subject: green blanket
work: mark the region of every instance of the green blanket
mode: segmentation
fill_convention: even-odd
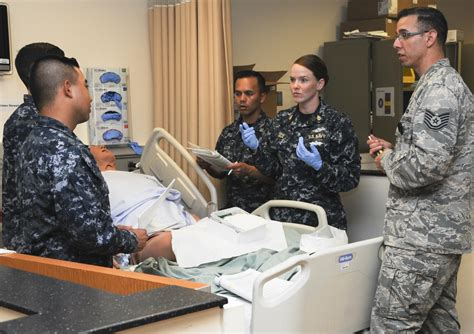
[[[299,250],[300,234],[302,233],[290,228],[284,228],[285,234],[287,240],[288,248],[278,252],[272,250],[264,249],[229,259],[225,259],[210,263],[203,264],[197,267],[191,268],[180,268],[177,263],[163,258],[153,259],[155,258],[148,258],[137,266],[135,271],[150,274],[181,279],[209,284],[213,293],[224,293],[223,289],[214,283],[214,279],[217,275],[238,273],[251,268],[262,272],[280,263],[293,256],[304,253]],[[294,273],[290,272],[281,277],[287,279]]]

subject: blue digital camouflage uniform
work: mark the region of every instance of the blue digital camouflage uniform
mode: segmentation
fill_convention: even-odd
[[[112,256],[117,253],[130,253],[134,251],[138,241],[132,232],[120,230],[113,226],[110,210],[107,186],[89,150],[65,125],[54,119],[38,115],[36,127],[32,130],[22,146],[18,160],[18,174],[17,187],[21,212],[20,221],[22,228],[22,237],[16,250],[21,253],[104,266],[112,267]]]
[[[340,229],[346,229],[347,224],[345,212],[341,203],[339,193],[353,189],[358,185],[360,174],[360,157],[358,149],[358,140],[349,117],[343,113],[336,111],[321,100],[318,108],[314,113],[305,115],[300,112],[297,106],[290,109],[278,112],[269,135],[262,142],[257,151],[258,161],[257,166],[263,174],[270,176],[276,180],[274,199],[285,199],[308,202],[322,206],[326,211],[329,224]],[[317,226],[317,219],[315,214],[301,210],[283,208],[285,209],[273,209],[272,218],[281,221]],[[317,171],[298,158],[296,154],[296,148],[301,135],[307,148],[311,143],[315,143],[323,161],[321,169]]]
[[[15,250],[18,244],[17,238],[21,237],[21,230],[19,226],[19,205],[16,190],[16,183],[15,178],[17,171],[17,166],[16,159],[19,153],[20,147],[30,132],[35,123],[38,112],[31,96],[32,95],[24,95],[24,102],[17,108],[4,125],[3,140],[4,153],[3,160],[3,170],[2,181],[3,185],[2,194],[2,200],[3,222],[2,226],[3,234],[3,243],[5,247]]]
[[[226,180],[226,203],[225,208],[234,207],[239,207],[249,212],[251,212],[271,198],[271,194],[273,189],[273,185],[267,184],[249,176],[238,176],[232,173],[229,175],[225,172],[221,174]],[[255,157],[251,149],[245,146],[242,140],[239,130],[239,126],[243,121],[241,117],[224,128],[220,135],[216,144],[216,150],[222,155],[232,162],[244,162],[250,165],[255,165]],[[257,137],[262,138],[266,135],[271,125],[271,121],[263,111],[254,125],[249,125],[254,127]]]
[[[473,96],[457,72],[451,67],[447,59],[442,59],[433,65],[420,79],[396,132],[396,144],[394,149],[385,151],[381,163],[391,183],[385,219],[384,238],[387,249],[381,270],[372,313],[371,331],[378,333],[416,331],[435,333],[456,333],[460,331],[455,308],[456,288],[456,279],[462,253],[471,251],[471,210],[470,206],[472,163],[473,131],[472,126]]]

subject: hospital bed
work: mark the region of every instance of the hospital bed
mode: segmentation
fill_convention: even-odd
[[[341,246],[335,247],[313,254],[304,254],[293,256],[266,271],[254,282],[251,324],[251,332],[355,332],[369,327],[370,311],[381,261],[380,257],[382,241],[381,237],[360,241]],[[153,132],[144,149],[139,165],[140,171],[145,174],[154,175],[165,187],[172,179],[176,179],[176,188],[181,191],[185,205],[191,211],[202,217],[217,209],[217,194],[214,186],[207,175],[196,165],[195,160],[179,142],[163,129],[157,128]],[[211,200],[207,202],[187,175],[160,146],[164,142],[169,143],[189,164],[209,189]],[[287,201],[269,201],[252,213],[268,219],[271,207],[295,207],[314,211],[318,216],[318,220],[322,222],[319,228],[327,224],[324,210],[318,206],[306,203]],[[292,288],[277,297],[270,299],[264,297],[263,288],[269,281],[284,274],[295,270],[300,271]],[[294,228],[301,233],[311,233],[317,229],[299,224],[285,223],[285,226]]]
[[[376,237],[371,239],[334,247],[312,254],[306,254],[295,256],[264,272],[254,281],[253,292],[251,327],[251,333],[269,332],[294,333],[301,332],[324,333],[346,333],[360,331],[369,327],[371,308],[381,262],[383,237]],[[292,205],[290,201],[275,200],[265,203],[252,213],[268,219],[271,207],[284,207],[293,206],[315,212],[318,216],[319,226],[315,228],[298,224],[284,223],[299,230],[303,233],[311,233],[327,224],[325,213],[321,207],[306,203],[296,203]],[[300,270],[292,288],[277,297],[265,298],[263,294],[264,287],[269,281],[295,269]]]
[[[183,204],[190,213],[195,214],[202,218],[207,216],[218,208],[218,199],[216,189],[209,177],[197,164],[194,157],[170,134],[162,128],[155,128],[148,140],[144,148],[138,167],[141,173],[154,176],[166,187],[174,179],[176,180],[173,187],[181,192]],[[163,148],[167,144],[173,148],[180,156],[195,172],[209,190],[210,199],[208,202],[189,177],[178,165]]]
[[[354,332],[369,327],[370,311],[380,264],[382,237],[366,239],[381,234],[384,206],[386,199],[388,183],[385,177],[362,177],[358,188],[341,196],[348,215],[349,228],[356,226],[358,231],[348,231],[350,244],[331,248],[314,254],[302,254],[296,255],[262,272],[253,285],[253,303],[251,307],[251,332],[256,333],[264,332],[273,333],[278,332],[293,333],[300,332],[323,333]],[[164,130],[156,129],[148,142],[141,160],[140,171],[157,177],[166,186],[172,178],[182,177],[177,186],[184,184],[180,189],[187,200],[187,207],[204,217],[217,203],[216,192],[210,189],[211,200],[207,202],[188,177],[166,153],[157,146],[164,139],[178,147],[182,146]],[[472,255],[464,256],[459,275],[458,309],[462,326],[461,333],[471,333],[473,328],[472,313],[472,302],[474,296],[472,292],[472,267],[473,259]],[[292,288],[273,298],[264,297],[263,288],[270,280],[296,270],[300,272],[294,276]],[[287,202],[272,201],[257,209],[254,214],[267,218],[269,210],[272,206],[286,206]],[[288,224],[303,233],[313,232],[313,228],[301,225]],[[193,166],[194,159],[182,147],[179,151],[188,156],[187,160]],[[204,179],[210,180],[195,164],[194,169],[198,175],[204,174]]]
[[[381,263],[379,255],[381,251],[382,237],[371,239],[328,249],[312,255],[304,255],[296,256],[266,271],[256,279],[253,288],[253,299],[251,323],[251,332],[255,333],[266,332],[274,332],[294,333],[301,332],[324,333],[346,333],[360,331],[369,327],[371,307],[376,287],[377,278]],[[270,280],[296,268],[302,268],[292,289],[275,298],[271,299],[263,297],[263,286]]]

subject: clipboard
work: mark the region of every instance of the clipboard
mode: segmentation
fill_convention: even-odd
[[[214,150],[203,148],[189,142],[189,147],[187,147],[188,150],[205,161],[211,164],[214,169],[218,172],[229,171],[225,167],[232,163],[218,152]]]
[[[150,226],[153,222],[155,217],[155,213],[156,211],[166,198],[168,194],[172,188],[176,180],[177,179],[173,179],[153,205],[150,206],[146,211],[142,213],[138,219],[140,227],[145,228],[149,237],[150,237],[159,232],[170,226],[160,226],[159,230],[154,229]]]

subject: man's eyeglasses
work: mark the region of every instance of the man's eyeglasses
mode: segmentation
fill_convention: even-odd
[[[403,31],[405,30],[401,31],[396,35],[396,39],[400,40],[399,41],[408,39],[409,38],[413,36],[420,35],[425,33],[429,31],[423,31],[415,32]]]

